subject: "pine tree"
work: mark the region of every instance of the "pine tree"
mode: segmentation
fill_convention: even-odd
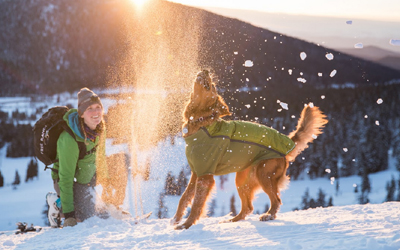
[[[399,172],[400,170],[400,155],[396,155],[396,157],[395,157],[397,161],[396,166],[396,168]],[[400,148],[399,151],[400,153]]]
[[[369,178],[368,176],[369,174],[369,169],[366,167],[364,167],[362,173],[362,177],[361,192],[364,193],[368,193],[372,190],[371,189]]]
[[[229,180],[228,179],[228,176],[226,175],[221,175],[220,177],[219,175],[220,181],[220,187],[222,191],[224,189],[224,185],[225,181]]]
[[[304,210],[308,209],[309,207],[310,209],[309,199],[310,195],[309,197],[309,188],[307,188],[303,196],[302,197],[301,209]]]
[[[184,172],[184,170],[183,168],[180,172],[179,177],[178,175],[177,188],[177,195],[181,195],[184,191],[188,183],[188,181]]]
[[[391,181],[387,182],[386,186],[387,194],[385,201],[393,201],[395,200],[394,196],[396,188],[396,185],[395,180],[393,174],[392,177]]]
[[[235,207],[235,203],[234,205],[235,201],[235,197],[233,194],[230,200],[230,212],[231,212],[233,216],[237,215],[236,209]]]
[[[316,203],[316,207],[324,207],[326,206],[325,199],[326,194],[325,194],[321,188],[320,188],[318,192],[318,197]]]
[[[397,182],[398,184],[397,198],[396,201],[400,201],[400,176]]]
[[[159,204],[157,215],[159,219],[167,218],[168,214],[167,216],[167,208],[164,203],[164,195],[165,194],[161,193],[159,195],[158,206]]]
[[[208,216],[211,217],[215,215],[216,203],[216,199],[212,199],[209,209],[207,213]]]
[[[28,165],[26,177],[25,182],[28,182],[29,179],[34,179],[32,178],[37,177],[38,173],[38,167],[37,162],[32,159],[31,160]]]
[[[175,181],[175,177],[173,176],[171,172],[168,172],[166,179],[165,186],[165,194],[168,195],[177,195],[177,185]]]
[[[317,202],[313,199],[315,198],[311,198],[309,202],[309,207],[312,208],[316,208],[317,206]]]
[[[369,203],[369,200],[367,194],[363,192],[362,191],[359,197],[359,204],[365,204]]]
[[[4,176],[3,178],[2,174],[0,170],[0,187],[3,187],[4,185]]]
[[[15,179],[13,183],[11,184],[15,186],[20,184],[20,177],[18,172],[16,169]]]
[[[44,225],[49,226],[50,226],[50,223],[48,217],[48,213],[49,207],[47,203],[47,201],[44,206],[44,209],[42,211],[42,218],[44,221]]]
[[[333,199],[334,198],[330,197],[328,202],[327,207],[333,206]]]
[[[369,171],[367,167],[363,167],[362,176],[361,193],[359,197],[359,203],[362,204],[366,204],[369,202],[368,195],[368,194],[371,190],[370,182],[368,177]]]
[[[339,183],[339,179],[336,179],[336,184],[335,189],[336,193],[335,191],[336,197],[339,193],[339,187],[340,187]]]

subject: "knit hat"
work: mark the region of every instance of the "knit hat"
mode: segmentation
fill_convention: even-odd
[[[83,114],[87,108],[93,104],[99,103],[103,108],[103,106],[100,99],[94,92],[89,89],[85,87],[80,90],[77,95],[78,95],[78,113],[80,117]]]

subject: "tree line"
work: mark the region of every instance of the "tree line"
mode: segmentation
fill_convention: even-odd
[[[34,179],[36,177],[37,179],[38,175],[38,166],[37,161],[32,158],[28,164],[27,169],[26,175],[25,182],[27,182]],[[11,184],[15,189],[21,182],[21,178],[19,173],[18,170],[16,170],[14,179]],[[0,170],[0,188],[5,186],[5,180]]]
[[[341,89],[317,89],[305,86],[300,88],[290,87],[285,91],[285,85],[277,86],[266,84],[262,91],[233,92],[227,91],[223,93],[225,99],[231,107],[233,114],[229,119],[242,119],[261,123],[274,128],[282,133],[287,134],[294,130],[301,111],[305,104],[310,102],[319,107],[327,115],[329,122],[323,130],[324,132],[296,160],[289,168],[288,173],[294,180],[308,175],[311,179],[319,177],[333,177],[337,178],[356,174],[361,176],[364,172],[368,174],[388,169],[389,152],[397,159],[397,167],[400,168],[400,110],[396,107],[400,96],[400,84],[384,85],[371,85],[362,87]],[[290,109],[286,110],[281,107],[277,100],[287,103]]]

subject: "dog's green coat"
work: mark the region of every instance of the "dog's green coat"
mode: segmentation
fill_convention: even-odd
[[[255,123],[240,121],[225,121],[220,119],[206,127],[202,127],[199,131],[185,138],[186,146],[186,154],[191,170],[199,176],[208,174],[217,175],[222,175],[240,171],[263,160],[283,157],[295,148],[295,143],[288,137],[271,128]]]

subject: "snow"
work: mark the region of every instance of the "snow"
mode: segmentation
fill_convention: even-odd
[[[300,55],[301,60],[305,60],[307,56],[308,55],[304,52],[301,52]]]
[[[0,235],[0,246],[4,249],[126,249],[246,249],[364,249],[378,250],[382,249],[395,250],[400,248],[400,216],[398,212],[400,208],[400,203],[395,202],[381,204],[353,205],[342,207],[319,208],[293,212],[281,213],[276,221],[264,222],[259,221],[256,215],[251,215],[244,221],[233,223],[219,223],[223,218],[227,220],[228,216],[218,218],[212,217],[203,219],[196,225],[187,230],[177,231],[170,225],[169,219],[150,220],[135,225],[134,220],[124,220],[91,218],[84,222],[72,228],[56,229],[44,228],[40,233],[29,233],[22,235]]]
[[[351,25],[353,23],[351,22],[353,21],[350,20],[346,21],[346,23],[347,24]]]
[[[139,182],[145,212],[154,212],[148,220],[138,223],[133,219],[120,220],[112,218],[107,219],[91,218],[71,228],[53,229],[44,226],[44,219],[42,213],[46,206],[45,197],[46,193],[53,190],[50,171],[43,171],[43,164],[39,163],[39,177],[25,183],[26,170],[31,157],[15,158],[5,158],[6,147],[0,148],[0,169],[5,181],[5,186],[0,188],[0,249],[10,250],[17,249],[245,249],[347,249],[400,250],[400,202],[382,203],[386,195],[386,184],[394,175],[397,179],[398,173],[394,168],[393,158],[390,158],[390,166],[388,170],[369,175],[372,190],[368,195],[371,204],[358,205],[358,194],[354,192],[354,187],[361,185],[361,176],[334,178],[319,178],[311,181],[306,177],[300,180],[291,181],[288,189],[282,192],[281,196],[283,204],[276,220],[265,222],[258,221],[259,214],[264,212],[265,206],[270,203],[265,193],[258,193],[254,202],[254,212],[244,220],[236,223],[219,223],[230,218],[230,199],[234,195],[236,211],[240,211],[240,202],[234,182],[234,174],[227,175],[223,186],[219,177],[215,177],[216,183],[216,191],[212,198],[216,200],[215,217],[204,218],[187,230],[179,231],[174,230],[170,223],[178,204],[180,196],[165,196],[164,201],[167,208],[167,219],[157,219],[159,193],[164,189],[166,175],[170,170],[176,177],[181,169],[187,166],[185,155],[185,143],[182,137],[176,136],[172,145],[170,139],[160,142],[154,149],[144,152],[138,152],[138,162],[145,161],[145,156],[150,156],[152,169],[149,180]],[[293,209],[300,206],[305,189],[310,189],[310,196],[316,198],[319,188],[324,191],[327,198],[332,197],[334,207],[294,211]],[[15,235],[16,227],[15,223],[21,221],[43,228],[40,232]],[[123,207],[135,215],[137,209],[133,205],[134,194],[131,179],[127,188],[127,197]],[[126,145],[112,145],[111,141],[107,139],[107,155],[128,150]],[[22,183],[14,188],[11,184],[17,170]],[[304,157],[299,157],[296,161],[307,162]],[[322,166],[328,174],[330,169]],[[279,101],[283,109],[286,104]]]
[[[338,70],[332,70],[330,74],[330,77],[334,77],[336,75],[337,71]]]
[[[303,78],[299,77],[300,78],[297,78],[298,83],[299,82],[306,83],[307,80]]]
[[[383,102],[383,101],[380,97],[377,101],[377,104],[382,104]]]
[[[249,60],[246,60],[244,64],[245,67],[253,67],[254,63],[253,65],[253,61]]]
[[[391,39],[389,42],[391,45],[396,46],[400,46],[400,39]]]
[[[283,109],[288,110],[288,104],[280,101],[279,100],[277,101]]]
[[[326,58],[329,60],[333,60],[334,59],[334,55],[332,53],[328,53],[327,55],[326,53]]]
[[[362,43],[358,43],[354,45],[354,48],[358,49],[362,49],[363,48],[363,44]]]

